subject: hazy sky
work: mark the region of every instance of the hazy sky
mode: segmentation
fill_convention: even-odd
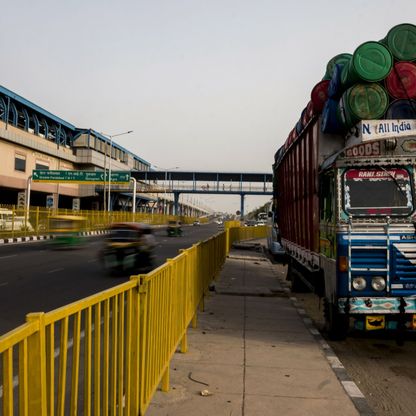
[[[382,39],[391,27],[400,23],[416,23],[416,0],[281,1],[275,0],[238,1],[234,0],[66,0],[21,1],[4,3],[0,16],[2,61],[0,83],[15,92],[78,127],[86,127],[110,134],[134,129],[133,134],[117,138],[117,142],[151,163],[164,168],[178,166],[183,170],[270,172],[275,151],[281,146],[309,100],[312,87],[323,78],[328,60],[339,53],[352,52],[362,42]],[[216,209],[234,211],[240,207],[239,197],[200,196],[200,200]],[[268,198],[248,197],[245,209],[250,210],[262,204]]]

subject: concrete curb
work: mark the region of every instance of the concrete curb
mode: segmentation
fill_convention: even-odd
[[[6,244],[10,244],[28,242],[41,241],[46,240],[53,239],[53,236],[47,235],[43,235],[39,236],[32,236],[20,237],[6,238],[0,239],[0,245]],[[80,233],[81,236],[91,236],[104,235],[108,233],[108,230],[100,230],[96,231],[92,231]],[[166,228],[168,225],[152,225],[152,228],[157,229]]]
[[[368,404],[364,395],[356,384],[350,377],[347,372],[347,371],[328,343],[327,343],[313,323],[312,319],[308,315],[306,311],[301,306],[296,297],[292,297],[289,295],[290,300],[300,316],[301,316],[306,327],[320,346],[329,364],[348,395],[361,416],[375,416],[374,412]]]
[[[101,230],[97,231],[93,231],[85,232],[80,233],[81,236],[89,236],[104,235],[108,233],[108,231],[106,230]]]
[[[364,395],[354,381],[350,377],[342,363],[328,343],[325,340],[314,324],[313,321],[299,302],[297,298],[293,296],[288,283],[279,279],[284,287],[284,291],[303,320],[305,325],[316,341],[320,346],[329,364],[348,395],[361,416],[375,416],[374,412],[368,404]]]
[[[8,238],[0,239],[0,244],[9,244],[26,242],[37,241],[48,240],[52,238],[53,237],[48,235],[44,235],[42,236],[34,236],[20,237]]]

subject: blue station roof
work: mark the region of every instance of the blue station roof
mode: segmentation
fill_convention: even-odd
[[[51,113],[39,106],[26,99],[6,88],[0,85],[0,92],[16,101],[25,106],[50,119],[61,125],[66,127],[71,130],[76,131],[76,127],[70,123],[69,123],[57,116]]]

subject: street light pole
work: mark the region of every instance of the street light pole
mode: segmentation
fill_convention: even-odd
[[[112,135],[108,135],[103,133],[100,133],[109,138],[110,138],[110,144],[109,159],[108,180],[107,205],[107,210],[109,213],[111,206],[111,182],[112,162],[112,149],[113,137],[129,134],[133,132],[132,130],[121,133]]]
[[[130,181],[133,182],[133,196],[132,207],[132,211],[133,215],[135,214],[136,210],[136,200],[137,182],[136,180],[133,176],[132,178],[131,176]]]

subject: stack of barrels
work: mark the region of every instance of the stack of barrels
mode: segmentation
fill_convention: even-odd
[[[347,131],[361,120],[380,119],[416,119],[416,26],[411,24],[401,24],[392,28],[384,39],[380,41],[368,41],[357,47],[353,54],[343,53],[335,56],[328,62],[324,79],[314,86],[311,93],[311,100],[308,105],[313,114],[322,114],[321,130],[326,133],[341,133]],[[305,109],[298,123],[303,124],[301,120],[306,120],[304,113]],[[299,131],[301,126],[294,128]]]

